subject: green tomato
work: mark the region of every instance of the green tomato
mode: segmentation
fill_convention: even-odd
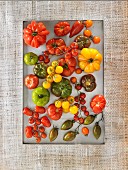
[[[25,64],[30,65],[35,65],[36,64],[38,60],[38,56],[32,52],[28,52],[30,53],[26,53],[24,56],[24,60]]]
[[[34,103],[35,104],[38,106],[44,106],[49,102],[50,94],[48,90],[40,86],[41,87],[37,87],[37,88],[33,90],[32,95],[32,100]]]

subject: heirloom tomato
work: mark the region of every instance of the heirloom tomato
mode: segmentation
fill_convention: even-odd
[[[67,22],[58,22],[54,27],[54,33],[58,36],[63,36],[67,35],[70,31],[70,24]]]
[[[47,116],[43,116],[41,119],[41,123],[44,125],[42,126],[49,127],[51,126],[51,123]]]
[[[31,75],[27,75],[25,78],[25,84],[28,89],[33,89],[37,87],[39,83],[39,79],[36,75],[30,74]]]
[[[49,117],[53,120],[59,120],[61,118],[63,110],[61,107],[59,108],[56,107],[55,104],[50,104],[48,107],[47,112]]]

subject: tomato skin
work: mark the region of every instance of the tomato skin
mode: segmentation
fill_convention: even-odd
[[[41,114],[43,114],[47,111],[46,110],[44,107],[37,106],[35,106],[35,112],[37,112]]]
[[[75,21],[72,27],[70,32],[70,36],[69,37],[71,38],[76,35],[80,32],[81,32],[84,27],[84,24],[80,21]]]
[[[89,133],[89,129],[87,127],[83,127],[82,130],[82,132],[86,137]]]
[[[37,119],[38,117],[39,119],[39,113],[38,112],[34,112],[33,114],[33,118]]]
[[[33,116],[33,111],[31,110],[27,107],[26,106],[23,110],[23,113],[28,116]]]
[[[47,116],[43,116],[41,119],[41,123],[46,127],[50,127],[51,125],[50,121]]]
[[[26,126],[25,130],[25,134],[27,138],[31,138],[33,135],[33,131],[32,133],[33,128],[30,126]]]
[[[70,24],[67,22],[58,22],[54,27],[54,33],[58,36],[63,36],[67,35],[70,31]]]
[[[100,41],[100,37],[94,36],[92,40],[94,44],[96,44],[100,43],[101,39]]]
[[[93,97],[90,103],[90,106],[95,114],[98,114],[102,112],[105,107],[106,103],[106,101],[103,95],[97,95]]]
[[[27,28],[24,28],[23,33],[24,33],[23,38],[26,44],[31,46],[37,48],[41,45],[43,45],[46,41],[46,36],[50,33],[46,28],[42,22],[37,23],[36,21],[32,21],[31,23],[27,25]]]
[[[28,74],[25,78],[25,86],[29,89],[33,89],[37,87],[39,83],[39,79],[36,75],[30,74],[29,76]]]
[[[58,108],[54,105],[56,104],[50,104],[48,107],[47,112],[49,117],[53,120],[59,120],[61,118],[63,110],[62,107]]]

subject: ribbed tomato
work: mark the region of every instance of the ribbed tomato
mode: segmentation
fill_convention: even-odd
[[[48,107],[47,112],[49,117],[53,120],[59,120],[61,118],[63,110],[62,108],[58,108],[54,105],[56,104],[50,104]]]
[[[54,27],[54,33],[58,36],[63,36],[67,35],[70,31],[70,24],[67,22],[58,22]]]

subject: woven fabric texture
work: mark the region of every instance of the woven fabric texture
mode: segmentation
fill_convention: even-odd
[[[1,73],[0,84],[0,105],[1,109],[0,120],[0,129],[1,133],[0,142],[0,154],[1,152],[0,167],[1,170],[127,170],[128,168],[128,112],[128,35],[128,2],[126,1],[82,1],[32,1],[18,1],[20,2],[2,1],[0,3],[0,56],[0,69]],[[33,19],[38,20],[53,20],[76,19],[103,19],[105,28],[105,94],[107,101],[105,120],[106,130],[106,144],[97,146],[95,145],[63,145],[59,146],[55,145],[22,145],[22,138],[22,76],[23,72],[22,57],[22,20],[31,20]]]

